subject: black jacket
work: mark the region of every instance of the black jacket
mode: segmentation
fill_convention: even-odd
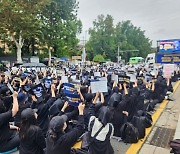
[[[64,134],[59,134],[59,139],[58,137],[57,141],[53,141],[49,135],[49,134],[47,135],[46,144],[47,145],[46,150],[46,154],[70,154],[71,148],[76,142],[78,139],[82,134],[84,130],[84,118],[83,116],[79,116],[78,120],[78,124],[69,132]]]
[[[20,150],[19,148],[20,154],[43,154],[44,152],[43,150],[46,146],[46,144],[44,136],[42,130],[38,127],[39,126],[31,125],[28,131],[27,135],[24,139],[20,138]]]
[[[55,100],[55,98],[51,97],[53,98],[51,98],[45,103],[41,102],[43,103],[39,103],[33,102],[33,103],[31,107],[33,110],[34,108],[38,109],[38,113],[37,111],[38,117],[37,119],[38,125],[42,130],[45,136],[46,134],[48,129],[49,121],[49,116],[48,118],[49,114],[49,109]]]

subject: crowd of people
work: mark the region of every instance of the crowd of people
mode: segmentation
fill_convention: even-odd
[[[112,66],[96,65],[98,66],[87,66],[81,67],[75,66],[39,69],[35,68],[8,68],[2,67],[0,71],[0,152],[2,153],[17,148],[20,154],[68,154],[75,153],[104,154],[113,154],[114,152],[110,140],[113,136],[120,138],[127,143],[137,142],[127,138],[127,126],[135,127],[139,132],[137,136],[137,140],[143,138],[145,134],[142,133],[140,129],[151,126],[151,118],[149,113],[154,110],[155,105],[160,103],[165,99],[170,99],[169,94],[173,91],[172,82],[176,82],[180,76],[179,67],[175,68],[173,77],[167,79],[163,77],[163,66],[156,67],[152,66],[146,67],[144,65],[136,66],[124,66],[120,65]],[[97,80],[102,77],[107,79],[107,91],[92,93],[91,84],[92,79]],[[75,86],[72,93],[79,95],[80,98],[73,106],[66,94],[65,84],[62,80],[66,76],[68,82]],[[118,77],[127,77],[128,73],[137,76],[135,81],[128,80],[124,81],[120,80],[117,81],[112,78],[113,75],[118,75]],[[82,145],[81,149],[76,149],[72,148],[75,143],[82,139]],[[138,117],[145,117],[145,120],[139,120]],[[96,76],[96,72],[100,72],[100,76]],[[139,124],[141,128],[137,128]],[[129,132],[132,138],[133,135]],[[148,81],[146,77],[148,75]]]

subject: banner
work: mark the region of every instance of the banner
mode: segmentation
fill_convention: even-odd
[[[179,64],[180,62],[180,54],[176,53],[168,54],[157,53],[156,57],[157,63],[161,63],[168,64],[172,63],[175,64]]]
[[[101,92],[107,92],[108,91],[107,86],[107,81],[91,81],[91,85],[90,83],[92,93]]]

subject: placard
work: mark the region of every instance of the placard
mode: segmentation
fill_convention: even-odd
[[[108,91],[107,86],[107,81],[91,81],[91,91],[92,93],[101,92],[107,92]]]
[[[118,78],[118,82],[121,83],[125,83],[123,82],[129,83],[130,81],[130,77],[128,76],[123,76],[119,75]]]
[[[111,74],[111,79],[112,81],[116,81],[118,84],[118,75],[113,74],[112,76]]]
[[[62,83],[68,83],[68,77],[66,76],[61,76],[61,79]]]
[[[164,78],[171,78],[171,76],[174,76],[174,72],[175,66],[174,64],[164,64],[163,67],[163,74]]]
[[[130,79],[130,82],[136,82],[137,78],[136,80],[136,75],[132,74],[129,75]]]
[[[101,76],[100,72],[94,72],[94,76],[98,77],[102,77]]]
[[[102,81],[106,81],[107,83],[107,77],[102,77],[98,80]]]
[[[76,80],[76,75],[74,75],[72,76],[71,77],[72,80]]]

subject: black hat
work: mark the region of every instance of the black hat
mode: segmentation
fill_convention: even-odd
[[[31,118],[33,115],[34,117],[34,115],[37,111],[37,109],[26,108],[26,109],[22,111],[21,116],[22,121],[23,120],[27,120]]]
[[[11,90],[6,86],[4,86],[0,88],[0,93],[1,95],[5,95],[6,93],[7,92]]]
[[[65,115],[61,115],[63,116],[56,116],[52,118],[50,122],[49,127],[51,129],[55,132],[58,132],[63,128],[64,124],[67,120],[67,116]]]

